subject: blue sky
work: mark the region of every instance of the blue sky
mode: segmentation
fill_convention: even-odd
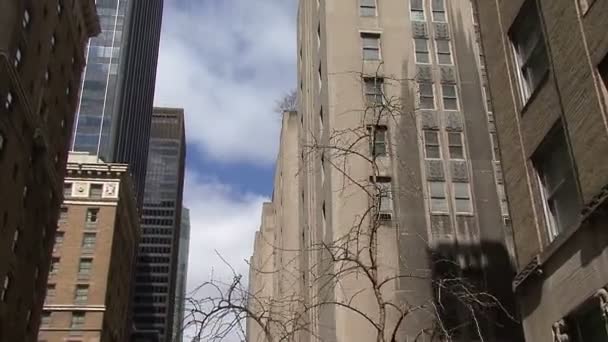
[[[259,227],[262,202],[268,200],[272,191],[274,164],[279,142],[280,115],[274,112],[275,102],[290,89],[295,88],[296,68],[296,0],[165,0],[165,5],[155,98],[155,105],[185,108],[188,151],[185,193],[185,205],[191,209],[191,238],[188,283],[189,290],[212,276],[222,276],[228,272],[215,254],[215,249],[238,270],[247,275],[247,265],[243,260],[251,256],[254,234]]]

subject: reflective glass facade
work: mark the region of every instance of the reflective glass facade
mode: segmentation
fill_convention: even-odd
[[[99,156],[106,161],[111,161],[111,155],[110,130],[112,126],[112,120],[116,115],[119,72],[124,61],[123,57],[128,35],[124,33],[130,16],[131,0],[97,0],[96,5],[102,31],[98,36],[91,39],[88,48],[87,61],[75,125],[72,150],[77,151],[88,152]]]
[[[173,341],[172,334],[174,325],[179,266],[178,262],[181,250],[180,241],[181,237],[182,203],[185,159],[185,135],[182,109],[155,108],[152,119],[142,220],[142,232],[136,270],[136,288],[134,298],[134,321],[137,332],[158,332],[162,341]]]

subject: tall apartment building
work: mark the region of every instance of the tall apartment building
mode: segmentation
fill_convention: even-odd
[[[44,298],[44,291],[51,255],[52,241],[62,199],[62,187],[65,171],[69,138],[76,109],[78,88],[85,63],[84,51],[88,38],[99,33],[99,24],[93,0],[69,1],[30,1],[8,0],[0,2],[0,237],[0,341],[35,341]]]
[[[188,264],[190,235],[190,218],[189,209],[183,206],[181,214],[180,240],[178,254],[178,261],[176,281],[175,309],[174,318],[173,337],[172,342],[183,342],[184,319],[186,307],[187,285]]]
[[[402,0],[320,1],[300,1],[298,17],[298,80],[299,114],[289,113],[288,130],[284,126],[272,204],[267,203],[252,262],[252,299],[260,294],[262,301],[251,299],[249,304],[257,310],[264,304],[294,307],[296,313],[304,307],[305,314],[269,331],[291,330],[300,323],[298,340],[373,341],[381,334],[398,336],[398,340],[440,340],[448,335],[455,341],[479,340],[480,330],[484,341],[517,341],[521,338],[517,323],[497,307],[502,305],[512,315],[514,310],[510,283],[513,273],[505,236],[508,215],[499,192],[502,180],[497,156],[492,147],[492,116],[485,99],[471,2],[467,0]],[[494,309],[485,311],[463,299],[461,289],[476,293],[491,292],[501,304],[493,302]],[[250,338],[255,341],[260,332],[250,329]],[[280,163],[287,157],[290,168]],[[270,316],[281,314],[271,310]]]
[[[504,169],[504,177],[511,210],[518,272],[512,285],[522,314],[526,341],[552,340],[559,341],[607,341],[606,314],[608,275],[606,271],[608,236],[603,228],[608,224],[607,208],[608,186],[608,119],[607,108],[608,90],[608,41],[605,34],[608,24],[608,0],[516,0],[512,1],[477,1],[477,6]]]
[[[138,207],[141,207],[144,188],[150,125],[151,121],[162,16],[163,0],[105,0],[96,2],[101,24],[101,34],[90,42],[87,53],[87,64],[83,81],[81,85],[81,94],[72,143],[72,150],[98,155],[104,161],[128,164],[136,187]]]
[[[144,203],[142,217],[142,237],[140,243],[137,263],[134,299],[134,324],[139,335],[144,334],[157,333],[160,341],[172,341],[180,242],[180,232],[186,147],[183,109],[173,108],[154,108],[149,148]]]
[[[127,165],[99,163],[96,157],[81,153],[70,154],[64,186],[64,200],[53,246],[50,273],[46,287],[46,295],[39,333],[38,341],[56,342],[71,341],[98,341],[103,342],[128,341],[131,330],[131,310],[132,278],[140,232],[134,192]]]

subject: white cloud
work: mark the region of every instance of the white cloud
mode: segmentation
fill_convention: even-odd
[[[188,291],[192,290],[202,283],[209,280],[213,271],[214,277],[222,278],[230,277],[230,270],[217,255],[216,251],[233,267],[240,273],[247,276],[248,272],[248,266],[245,261],[252,255],[255,232],[259,227],[263,202],[269,200],[265,197],[249,193],[238,193],[230,186],[188,170],[185,185],[187,190],[185,194],[184,205],[190,209],[191,230],[189,256]]]
[[[164,18],[155,99],[156,105],[184,107],[186,112],[187,135],[189,142],[195,144],[198,152],[203,152],[213,159],[223,162],[241,161],[268,164],[273,162],[277,151],[280,117],[272,111],[277,99],[295,85],[296,27],[294,18],[295,7],[285,0],[222,0],[185,3],[181,2],[167,3]]]

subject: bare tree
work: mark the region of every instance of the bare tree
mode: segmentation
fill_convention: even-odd
[[[298,100],[297,97],[297,93],[296,89],[293,89],[288,92],[279,100],[277,100],[274,111],[280,114],[287,112],[297,111]]]
[[[341,311],[366,325],[365,331],[377,342],[420,341],[487,341],[492,334],[494,324],[502,324],[506,319],[515,322],[511,309],[484,285],[483,268],[492,266],[483,261],[474,240],[464,263],[448,243],[438,242],[427,236],[413,237],[425,253],[429,272],[400,268],[398,260],[407,263],[407,257],[399,255],[396,259],[387,255],[386,241],[399,239],[397,230],[403,212],[399,205],[404,199],[425,196],[414,166],[396,158],[399,145],[411,140],[410,134],[418,135],[414,108],[404,104],[403,95],[394,91],[413,81],[353,71],[352,76],[364,85],[367,94],[364,109],[356,111],[360,119],[358,124],[321,133],[316,131],[307,132],[301,146],[303,161],[299,175],[313,175],[320,162],[332,171],[333,191],[360,204],[351,223],[329,234],[304,239],[299,249],[287,249],[277,244],[273,237],[262,234],[260,238],[272,251],[273,256],[281,255],[285,260],[269,269],[256,262],[250,264],[250,274],[279,278],[287,282],[271,293],[262,289],[243,285],[242,276],[233,271],[232,281],[225,282],[211,281],[200,287],[206,291],[204,297],[193,293],[189,303],[190,312],[188,325],[195,326],[199,340],[222,341],[231,332],[244,341],[325,341],[322,317],[327,310]],[[386,178],[385,171],[389,157],[401,178],[398,182]],[[426,293],[395,294],[407,290],[408,284],[426,284]],[[405,121],[415,129],[401,127]],[[247,333],[243,327],[245,320],[249,324]],[[296,102],[284,100],[286,107]],[[423,138],[415,135],[417,142]]]

